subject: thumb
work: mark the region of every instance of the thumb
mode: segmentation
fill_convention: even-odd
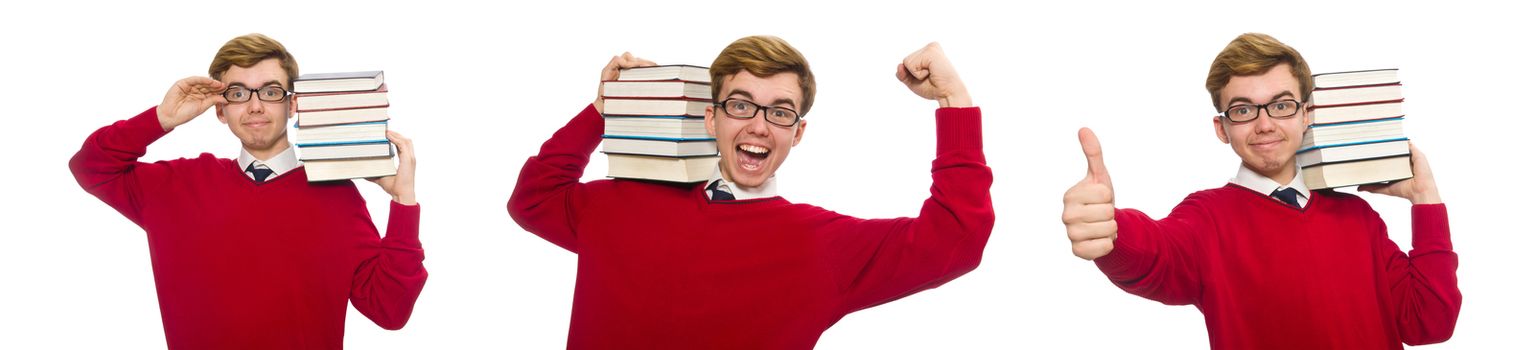
[[[1109,175],[1103,160],[1102,150],[1099,141],[1091,129],[1083,127],[1079,130],[1078,135],[1083,152],[1087,160],[1088,166],[1087,176],[1098,182],[1107,183],[1110,181]]]

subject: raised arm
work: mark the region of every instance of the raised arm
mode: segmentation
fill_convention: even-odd
[[[146,163],[138,161],[146,152],[149,145],[176,127],[193,119],[214,105],[225,102],[222,96],[223,83],[204,77],[189,77],[176,82],[169,90],[161,104],[127,120],[122,120],[97,130],[87,138],[81,148],[70,160],[69,165],[71,172],[81,187],[121,213],[135,223],[140,223],[140,209],[148,202],[148,196],[163,186],[172,183],[173,170],[168,162]]]
[[[1382,257],[1386,272],[1387,306],[1395,317],[1395,324],[1403,342],[1409,345],[1419,345],[1443,342],[1452,337],[1462,303],[1462,296],[1457,285],[1458,256],[1453,250],[1446,208],[1441,202],[1433,175],[1425,155],[1413,145],[1411,149],[1414,178],[1386,185],[1361,186],[1360,190],[1409,199],[1412,203],[1412,251],[1404,254],[1395,243],[1390,241],[1383,222],[1376,217],[1375,222],[1379,236],[1376,256]]]
[[[600,89],[595,101],[559,130],[541,146],[540,153],[525,162],[507,206],[508,213],[522,228],[572,252],[578,252],[574,227],[578,213],[575,209],[582,193],[582,187],[579,181],[592,154],[601,141],[604,124],[601,113],[603,102]],[[637,58],[628,53],[614,57],[602,71],[600,79],[604,81],[616,79],[620,69],[645,66],[654,66],[653,62]]]
[[[826,256],[834,259],[845,293],[844,306],[848,312],[877,305],[946,283],[976,268],[994,225],[995,217],[989,192],[992,176],[983,152],[980,110],[972,106],[969,96],[952,65],[935,42],[908,56],[897,68],[897,77],[920,97],[939,101],[940,107],[936,113],[937,153],[932,165],[930,196],[924,203],[918,217],[871,220],[843,218],[834,222],[821,237],[828,241]]]
[[[350,297],[355,308],[382,328],[396,330],[404,326],[412,313],[414,305],[428,277],[423,264],[424,254],[419,237],[420,208],[416,201],[414,186],[416,158],[413,145],[413,141],[396,132],[390,131],[387,136],[397,149],[399,162],[396,176],[369,179],[391,195],[390,215],[386,234],[379,242],[375,256],[364,261],[355,272]],[[371,228],[372,220],[366,220],[364,224]],[[365,208],[359,199],[358,208]]]

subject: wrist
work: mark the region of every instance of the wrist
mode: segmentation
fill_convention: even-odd
[[[947,108],[951,107],[956,108],[973,107],[974,105],[969,94],[964,88],[961,88],[956,91],[950,92],[939,97],[938,100],[940,107]]]

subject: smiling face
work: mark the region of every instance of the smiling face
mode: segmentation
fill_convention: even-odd
[[[1217,137],[1223,142],[1229,144],[1242,160],[1245,166],[1280,183],[1288,183],[1295,175],[1295,153],[1301,145],[1303,132],[1310,121],[1310,112],[1302,106],[1299,113],[1292,117],[1281,119],[1272,118],[1267,111],[1260,111],[1256,119],[1242,123],[1234,123],[1220,116],[1214,117],[1213,122]],[[1263,74],[1231,77],[1228,83],[1220,91],[1221,103],[1220,110],[1224,111],[1233,106],[1248,105],[1255,106],[1288,99],[1303,100],[1300,84],[1287,64],[1278,64]]]
[[[791,148],[798,144],[803,135],[806,123],[802,118],[795,126],[784,127],[770,123],[763,117],[766,107],[780,107],[800,112],[803,96],[798,74],[792,73],[780,73],[765,77],[759,77],[744,71],[723,78],[717,101],[732,99],[746,100],[765,108],[748,119],[739,119],[728,116],[716,106],[709,107],[705,113],[705,124],[710,135],[716,138],[721,155],[720,168],[723,177],[741,187],[754,188],[762,186],[785,161]]]
[[[289,145],[286,135],[286,127],[292,101],[291,96],[279,102],[267,102],[253,96],[248,101],[218,106],[217,113],[219,120],[228,125],[232,133],[240,139],[244,148],[260,159],[267,159],[285,150]],[[263,60],[249,67],[232,66],[222,74],[221,81],[227,86],[242,86],[251,90],[257,90],[267,86],[279,86],[285,89],[290,89],[287,85],[289,78],[279,59],[272,58]]]

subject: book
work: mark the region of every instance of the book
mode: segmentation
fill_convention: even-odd
[[[702,118],[672,117],[609,117],[604,119],[604,136],[626,136],[630,138],[694,140],[713,139],[708,133]]]
[[[660,138],[653,139],[631,138],[619,136],[604,137],[602,144],[602,152],[609,154],[632,154],[677,157],[705,156],[718,154],[717,142],[713,140],[666,139]]]
[[[1317,74],[1313,76],[1314,85],[1316,89],[1323,89],[1352,86],[1360,86],[1390,84],[1397,84],[1401,82],[1398,76],[1398,69],[1380,69],[1353,71],[1337,72]]]
[[[1345,162],[1350,161],[1406,155],[1410,153],[1408,140],[1400,139],[1396,140],[1361,143],[1357,144],[1316,147],[1301,150],[1296,156],[1298,165],[1302,168],[1314,165]]]
[[[340,91],[364,91],[375,90],[384,84],[383,71],[363,71],[359,72],[319,73],[303,74],[293,81],[293,89],[295,93],[335,92]]]
[[[373,108],[340,109],[305,111],[301,111],[295,114],[298,128],[299,127],[356,123],[385,121],[389,120],[386,106]]]
[[[1302,136],[1301,150],[1317,147],[1373,142],[1374,141],[1404,139],[1403,117],[1387,119],[1342,123],[1319,125],[1312,125]]]
[[[642,179],[685,183],[706,181],[712,176],[720,158],[716,156],[686,157],[668,157],[622,154],[607,154],[609,165],[609,177],[619,178]]]
[[[387,122],[370,122],[364,123],[303,127],[297,128],[294,143],[299,147],[323,146],[330,145],[387,142]]]
[[[387,85],[385,84],[373,90],[361,91],[330,92],[318,93],[302,93],[294,95],[294,99],[298,112],[347,109],[389,107],[387,96]]]
[[[396,175],[397,168],[392,157],[378,157],[374,158],[361,158],[326,160],[305,161],[302,165],[305,169],[309,182],[327,181],[379,177]]]
[[[357,158],[389,157],[394,155],[390,142],[384,141],[382,142],[373,142],[349,144],[315,145],[298,147],[300,161]]]
[[[711,86],[707,83],[692,82],[677,80],[669,80],[667,81],[603,81],[602,86],[602,96],[610,98],[662,98],[711,99]]]
[[[1312,108],[1312,124],[1329,124],[1356,121],[1404,117],[1403,102],[1398,100],[1394,101],[1334,106],[1325,106]]]
[[[707,107],[711,106],[713,101],[706,99],[644,99],[622,98],[605,98],[603,110],[605,116],[676,116],[703,117]]]
[[[660,65],[656,66],[631,68],[620,70],[617,80],[630,81],[655,80],[679,80],[697,82],[710,82],[711,78],[708,68],[694,65]]]
[[[1317,89],[1312,94],[1312,105],[1316,108],[1380,102],[1403,101],[1401,84],[1395,84]]]
[[[1413,177],[1409,155],[1392,157],[1362,160],[1347,162],[1315,165],[1301,169],[1306,186],[1311,189],[1322,189],[1374,183],[1380,183],[1405,179]]]

